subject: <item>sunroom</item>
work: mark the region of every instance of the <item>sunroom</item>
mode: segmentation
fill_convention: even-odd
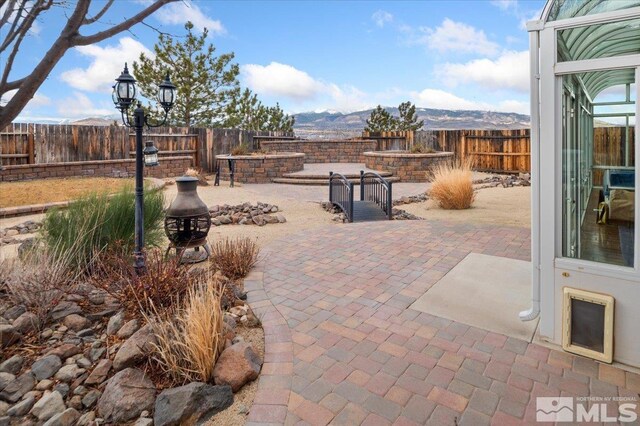
[[[640,184],[640,175],[635,171],[640,157],[635,129],[638,110],[640,67],[640,0],[549,0],[540,20],[527,23],[530,37],[532,148],[532,308],[520,314],[523,321],[540,316],[539,334],[542,339],[562,346],[565,350],[607,362],[613,361],[640,367],[640,231],[638,227],[640,196],[636,189]]]

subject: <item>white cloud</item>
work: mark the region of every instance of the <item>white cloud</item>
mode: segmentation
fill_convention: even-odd
[[[475,53],[483,55],[495,55],[499,50],[499,45],[489,40],[484,32],[464,23],[454,21],[446,17],[440,26],[434,29],[429,27],[420,27],[416,30],[406,25],[401,26],[400,30],[404,32],[408,37],[408,43],[413,44],[423,45],[428,48],[442,53],[450,51],[468,53]]]
[[[242,75],[246,85],[258,94],[288,97],[297,101],[301,101],[314,98],[323,90],[323,84],[313,78],[305,72],[297,69],[292,66],[276,62],[272,62],[268,65],[264,66],[256,64],[248,64],[241,67]]]
[[[72,96],[66,98],[59,101],[57,109],[59,114],[66,118],[83,118],[95,116],[104,116],[113,115],[116,109],[112,108],[104,108],[96,107],[88,96],[78,91],[74,91]]]
[[[378,10],[373,14],[371,18],[378,27],[382,28],[384,27],[386,23],[390,23],[393,19],[393,15],[383,10]]]
[[[127,62],[129,66],[129,70],[132,74],[132,64],[134,60],[137,60],[142,52],[148,57],[154,57],[154,54],[141,43],[129,37],[124,37],[119,40],[118,45],[101,47],[97,45],[80,46],[76,48],[79,53],[85,56],[92,58],[92,62],[86,69],[80,68],[74,68],[64,72],[61,75],[61,79],[75,89],[91,92],[110,93],[115,79],[119,76],[123,69],[124,63]]]
[[[529,114],[529,103],[515,100],[508,100],[500,101],[496,104],[492,104],[487,102],[465,99],[449,92],[437,89],[426,88],[420,92],[412,92],[410,96],[411,100],[419,107],[450,110],[477,110],[507,112],[514,112],[524,114]]]
[[[518,8],[518,4],[517,0],[491,0],[491,4],[501,9],[502,10],[516,9]]]
[[[46,106],[51,104],[51,99],[43,94],[37,92],[28,103],[25,107],[24,110]],[[17,92],[17,89],[6,92],[0,99],[0,105],[4,106],[10,101]]]
[[[202,32],[204,28],[208,29],[210,35],[217,34],[225,34],[226,30],[220,20],[215,20],[206,15],[199,7],[190,0],[184,0],[179,2],[167,4],[155,12],[154,16],[161,22],[170,25],[183,24],[188,21],[192,22],[195,28]]]
[[[477,59],[464,63],[446,63],[436,67],[436,74],[447,85],[453,87],[466,83],[475,83],[488,90],[512,89],[523,92],[528,92],[530,87],[529,78],[529,51],[505,51],[495,60],[487,58]]]

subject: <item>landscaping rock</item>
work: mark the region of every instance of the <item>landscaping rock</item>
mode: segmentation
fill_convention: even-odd
[[[54,386],[53,390],[58,392],[59,393],[64,397],[62,398],[66,398],[70,390],[70,388],[69,384],[65,383],[59,383]]]
[[[244,384],[257,378],[260,372],[262,361],[249,343],[237,343],[224,350],[220,356],[214,368],[213,374],[215,385],[230,385],[234,393],[238,391]]]
[[[0,426],[10,426],[11,420],[9,416],[3,416],[5,417],[0,417]]]
[[[112,366],[112,362],[108,359],[101,360],[88,377],[85,382],[86,386],[98,385],[106,380],[108,374]]]
[[[77,420],[76,425],[77,426],[88,426],[93,423],[96,418],[95,411],[91,411],[84,414]]]
[[[7,386],[15,380],[15,374],[0,372],[0,391],[4,390]]]
[[[0,347],[5,348],[20,340],[22,336],[12,325],[4,324],[0,324]]]
[[[61,367],[55,375],[55,379],[64,382],[71,382],[86,371],[85,369],[79,367],[74,363]]]
[[[35,403],[35,395],[27,395],[24,399],[17,403],[7,410],[6,414],[12,417],[17,417],[25,415],[31,410]]]
[[[125,317],[124,311],[120,311],[120,312],[110,318],[108,322],[106,331],[108,335],[115,335],[123,325]]]
[[[72,408],[69,408],[61,413],[55,415],[46,422],[43,426],[71,426],[75,425],[77,421],[80,417],[80,413],[76,409]]]
[[[2,417],[6,416],[10,406],[9,404],[3,401],[0,401],[0,417]]]
[[[70,398],[67,402],[67,406],[73,408],[77,410],[82,410],[82,397],[78,395],[74,395],[74,396]]]
[[[80,348],[76,345],[67,343],[59,346],[46,353],[49,355],[56,355],[62,359],[66,359],[70,357],[78,354],[81,352]]]
[[[90,390],[82,399],[82,405],[86,408],[92,408],[99,399],[101,395],[101,392],[97,390]]]
[[[3,372],[12,374],[17,375],[20,371],[22,367],[24,360],[20,355],[15,355],[0,364],[0,372]]]
[[[52,320],[57,321],[62,319],[69,315],[74,314],[78,314],[83,313],[81,309],[75,302],[67,301],[61,301],[53,309],[50,314]]]
[[[36,381],[31,372],[25,372],[10,383],[0,392],[0,399],[12,403],[14,403],[20,400],[24,395],[35,387]]]
[[[56,391],[51,392],[46,392],[42,397],[33,407],[30,412],[33,415],[43,422],[48,420],[57,414],[62,413],[66,408],[61,394]]]
[[[111,317],[117,312],[120,310],[120,306],[116,305],[106,307],[104,310],[97,312],[89,313],[85,316],[90,320],[92,321],[96,321],[100,320],[105,317]]]
[[[130,337],[140,328],[139,323],[137,319],[133,319],[124,324],[118,331],[116,334],[117,336],[118,337],[122,339],[126,339]]]
[[[47,379],[51,377],[59,370],[62,365],[62,361],[58,356],[54,355],[47,355],[34,362],[31,368],[32,373],[33,373],[38,381],[42,380]]]
[[[156,398],[154,417],[154,426],[169,426],[187,424],[201,424],[215,414],[230,406],[233,402],[233,393],[230,386],[213,386],[198,382],[193,382],[184,386],[165,390]]]
[[[50,389],[53,385],[54,384],[53,380],[46,379],[41,381],[36,385],[35,389],[39,391],[42,391]]]
[[[153,421],[151,418],[141,417],[135,422],[133,426],[151,426],[153,425]]]
[[[98,402],[98,413],[107,422],[118,423],[122,423],[133,420],[139,417],[143,410],[152,410],[154,405],[156,388],[153,383],[146,377],[142,371],[132,368],[128,368],[119,372],[108,381],[103,393]]]
[[[128,339],[124,343],[120,348],[115,357],[113,363],[113,367],[115,371],[119,371],[125,368],[133,366],[144,360],[153,348],[153,344],[157,342],[157,340],[150,325],[146,325],[135,333]]]
[[[21,315],[26,312],[26,310],[25,306],[21,305],[17,305],[9,308],[3,313],[3,317],[7,319],[8,320],[12,321],[16,319]]]
[[[64,318],[63,324],[70,329],[77,332],[81,330],[85,329],[91,326],[91,321],[84,317],[80,315],[76,314],[71,314]]]

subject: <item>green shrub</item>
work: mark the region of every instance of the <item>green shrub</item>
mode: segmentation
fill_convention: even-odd
[[[84,270],[89,266],[97,253],[106,250],[120,251],[126,253],[133,251],[135,240],[135,194],[131,187],[126,187],[111,197],[104,193],[94,193],[72,202],[66,210],[53,210],[47,213],[43,223],[42,232],[43,238],[47,246],[55,249],[56,254],[67,257],[72,251],[72,263],[74,267]],[[162,227],[164,203],[164,194],[159,190],[146,190],[144,198],[144,217],[145,245],[156,246],[162,241],[163,232]]]

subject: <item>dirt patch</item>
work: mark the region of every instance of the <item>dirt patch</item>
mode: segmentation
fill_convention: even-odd
[[[227,409],[213,416],[209,421],[204,424],[206,426],[241,426],[245,424],[257,390],[259,378],[254,381],[247,384],[234,395],[234,403]],[[236,330],[236,334],[243,337],[246,342],[251,344],[263,360],[264,358],[264,330],[260,327],[248,328],[239,325]]]
[[[133,185],[133,179],[115,178],[62,178],[58,179],[44,179],[28,181],[14,182],[6,182],[0,183],[0,208],[39,204],[72,200],[76,199],[84,195],[95,191],[112,193],[116,192],[128,184]]]
[[[439,220],[450,220],[463,221],[469,223],[481,223],[525,227],[530,227],[531,221],[531,196],[530,187],[519,187],[505,188],[497,187],[478,190],[474,203],[470,209],[460,210],[445,210],[439,207],[435,200],[429,200],[425,202],[403,205],[402,208],[408,212],[428,220],[432,219]]]

